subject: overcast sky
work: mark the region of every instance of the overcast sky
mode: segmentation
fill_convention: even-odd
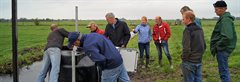
[[[17,0],[18,2],[18,18],[42,18],[65,19],[74,19],[75,17],[75,6],[78,6],[79,14],[78,13],[79,19],[105,19],[104,15],[108,12],[112,12],[117,16],[115,17],[121,18],[123,17],[127,19],[140,19],[142,15],[143,16],[147,16],[149,19],[153,19],[156,16],[160,16],[164,19],[177,19],[181,18],[180,9],[182,7],[186,5],[193,9],[197,17],[202,18],[211,18],[215,16],[214,8],[212,4],[218,0]],[[11,18],[11,0],[0,0],[0,18]],[[230,11],[232,15],[236,17],[240,17],[240,0],[225,0],[228,5],[228,11]]]

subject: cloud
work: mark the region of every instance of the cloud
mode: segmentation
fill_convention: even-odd
[[[104,19],[105,14],[108,12],[112,12],[118,17],[123,17],[127,19],[140,19],[141,16],[146,16],[149,18],[153,18],[158,15],[162,16],[162,18],[167,19],[176,19],[181,18],[181,15],[179,11],[182,6],[186,5],[192,8],[197,16],[200,18],[204,17],[205,18],[210,18],[216,16],[214,12],[214,9],[212,5],[216,0],[182,0],[18,0],[18,17],[33,18],[44,18],[65,19],[72,19],[76,17],[74,17],[75,12],[74,10],[75,6],[78,6],[79,14],[79,19]],[[11,4],[10,0],[0,0],[0,18],[10,18],[11,16]],[[236,8],[240,8],[240,0],[230,0],[226,1],[229,6],[228,5],[228,10],[235,16],[240,16],[240,10]]]

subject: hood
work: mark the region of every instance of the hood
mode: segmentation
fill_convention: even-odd
[[[235,19],[236,18],[229,13],[230,12],[225,12],[221,18],[223,17],[227,17],[233,20],[234,22]]]

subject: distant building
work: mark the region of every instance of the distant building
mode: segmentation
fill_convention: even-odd
[[[176,19],[174,23],[174,25],[181,25],[182,24],[182,20],[178,19]]]

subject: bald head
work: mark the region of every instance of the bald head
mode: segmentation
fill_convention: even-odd
[[[155,23],[157,24],[161,24],[162,22],[162,18],[160,16],[156,16],[155,19]]]
[[[51,24],[50,29],[53,31],[57,29],[58,28],[57,24]]]

